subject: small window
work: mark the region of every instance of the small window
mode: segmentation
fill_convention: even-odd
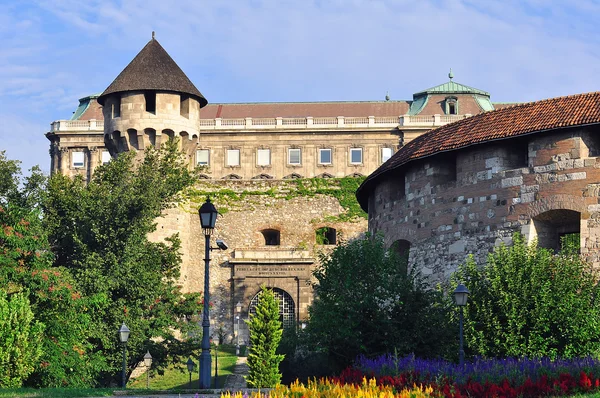
[[[112,103],[112,117],[115,118],[120,117],[121,103],[121,97],[117,95],[117,96],[113,97],[115,98],[113,105]]]
[[[258,149],[257,152],[257,165],[260,166],[269,166],[270,164],[270,149]]]
[[[78,152],[72,152],[72,167],[75,168],[83,168],[84,166],[84,162],[85,156],[84,152],[80,151],[76,151]]]
[[[319,149],[319,164],[325,164],[327,165],[332,164],[332,150],[330,149]]]
[[[226,165],[230,167],[239,166],[240,166],[240,150],[238,149],[229,149],[228,151],[227,149]]]
[[[151,113],[155,113],[156,111],[156,92],[152,91],[151,91],[144,93],[146,111]]]
[[[456,104],[454,103],[450,103],[448,106],[448,113],[453,115],[457,114],[456,109]]]
[[[301,163],[301,150],[298,148],[290,148],[288,151],[288,163],[291,165],[300,165]]]
[[[456,97],[447,97],[445,101],[446,107],[446,114],[453,115],[457,115],[458,113],[458,102]]]
[[[316,243],[319,245],[336,245],[336,230],[333,228],[327,227],[323,227],[316,230]]]
[[[262,231],[261,232],[265,240],[265,245],[270,246],[279,246],[280,244],[280,231],[273,229],[266,229]]]
[[[362,164],[363,160],[363,149],[361,148],[351,148],[350,151],[350,163],[353,164]]]
[[[190,99],[188,95],[181,94],[180,97],[180,115],[184,117],[189,118]]]
[[[196,162],[197,166],[205,166],[209,164],[209,150],[207,149],[201,149],[196,151]]]
[[[389,148],[385,147],[381,149],[381,155],[382,163],[384,163],[392,157],[393,152],[392,148]]]
[[[103,150],[101,156],[101,160],[102,164],[106,164],[110,162],[112,158],[109,152],[110,151]]]

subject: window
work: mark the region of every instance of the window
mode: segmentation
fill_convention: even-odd
[[[332,150],[330,149],[319,149],[319,164],[325,164],[327,165],[332,164]]]
[[[392,148],[389,148],[385,147],[381,149],[381,159],[382,163],[384,163],[392,157],[393,152]]]
[[[121,99],[121,98],[118,94],[115,98],[114,102],[112,105],[112,117],[115,118],[120,117]]]
[[[151,113],[155,113],[156,111],[156,92],[152,91],[151,91],[144,93],[146,111]]]
[[[260,166],[269,166],[270,164],[270,149],[258,149],[257,152],[257,165]]]
[[[102,164],[106,164],[110,162],[111,158],[109,151],[103,150],[101,156],[101,160]]]
[[[351,148],[350,151],[350,163],[353,164],[362,164],[363,160],[363,149],[361,148]]]
[[[336,230],[333,228],[327,227],[323,227],[316,230],[316,243],[320,245],[336,245]]]
[[[262,231],[261,232],[265,240],[265,245],[270,246],[279,246],[280,244],[280,231],[273,229],[266,229]]]
[[[458,102],[456,97],[447,97],[445,101],[446,107],[446,114],[453,115],[457,115],[458,113]]]
[[[189,95],[181,94],[180,97],[180,115],[184,117],[189,118],[189,116],[190,100]]]
[[[85,156],[84,152],[80,151],[76,151],[78,152],[72,152],[72,167],[75,168],[83,168],[84,166],[84,160]]]
[[[227,151],[226,162],[226,166],[232,167],[239,166],[240,166],[240,150],[238,149],[230,149],[228,150]]]
[[[301,163],[301,150],[298,148],[292,148],[288,149],[288,164],[293,165],[300,165]]]
[[[209,150],[207,149],[201,149],[196,151],[196,162],[197,166],[204,166],[209,164]]]

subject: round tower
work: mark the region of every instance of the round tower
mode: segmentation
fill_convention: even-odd
[[[159,146],[167,140],[178,137],[180,149],[190,157],[195,153],[199,135],[199,110],[207,104],[207,100],[194,85],[154,37],[154,32],[153,37],[137,55],[98,98],[98,102],[103,106],[105,144],[112,156],[125,151],[142,151],[151,146]]]

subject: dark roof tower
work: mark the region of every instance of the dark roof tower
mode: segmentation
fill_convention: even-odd
[[[153,31],[153,37],[146,45],[96,100],[103,106],[108,95],[128,91],[140,91],[151,90],[182,93],[190,95],[199,101],[201,108],[205,106],[208,102],[166,51],[154,37]]]

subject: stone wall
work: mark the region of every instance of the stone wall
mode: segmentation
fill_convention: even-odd
[[[326,195],[298,195],[294,181],[280,180],[224,180],[206,182],[198,185],[185,204],[169,211],[158,221],[157,230],[149,237],[157,242],[177,232],[182,241],[182,269],[180,281],[184,292],[203,292],[204,280],[204,236],[201,230],[197,210],[209,193],[216,207],[222,214],[217,221],[211,244],[215,246],[215,239],[223,239],[229,247],[226,251],[211,250],[210,278],[212,333],[216,337],[216,329],[222,328],[229,339],[234,335],[234,305],[240,301],[243,309],[241,319],[247,319],[250,301],[258,292],[262,284],[285,291],[293,298],[295,306],[295,315],[299,321],[307,318],[307,311],[313,297],[312,289],[309,284],[312,277],[311,272],[318,263],[318,252],[332,249],[334,245],[321,245],[317,243],[315,230],[324,226],[336,229],[338,239],[352,239],[364,233],[367,228],[367,219],[358,217],[348,221],[339,216],[347,212],[335,197]],[[266,229],[280,230],[280,246],[267,246],[262,231]],[[242,342],[246,337],[245,324],[240,321]]]
[[[446,279],[468,255],[473,255],[478,263],[485,262],[488,253],[501,243],[510,244],[513,232],[522,232],[530,242],[539,237],[544,246],[556,248],[558,236],[564,233],[581,233],[581,251],[594,266],[600,266],[598,251],[600,240],[600,209],[599,200],[600,162],[596,156],[600,147],[596,138],[598,127],[584,128],[547,132],[514,139],[488,143],[457,151],[440,154],[407,164],[403,169],[379,182],[369,198],[369,230],[374,233],[383,232],[387,245],[401,239],[411,243],[409,262],[412,266],[418,265],[436,281]],[[550,235],[554,236],[554,243],[549,243]]]

